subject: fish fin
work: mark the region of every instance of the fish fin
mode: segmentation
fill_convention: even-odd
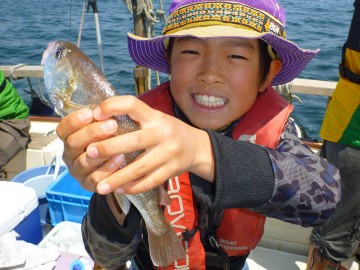
[[[186,253],[182,245],[181,241],[176,234],[170,223],[166,221],[168,227],[165,233],[161,235],[154,233],[151,229],[147,229],[148,233],[148,240],[149,244],[150,256],[152,261],[155,266],[165,267],[168,266],[174,262],[186,257]]]
[[[165,189],[161,184],[158,188],[159,195],[160,199],[160,204],[166,206],[170,205],[172,201],[172,200],[169,195]]]
[[[129,199],[124,195],[123,194],[119,194],[115,192],[116,193],[114,193],[117,200],[122,211],[127,215],[130,209],[131,204]]]

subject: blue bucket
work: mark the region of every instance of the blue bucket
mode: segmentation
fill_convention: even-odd
[[[40,166],[29,169],[18,174],[12,179],[12,182],[17,182],[22,183],[26,186],[32,187],[36,192],[39,202],[40,220],[42,224],[51,224],[48,203],[45,192],[47,186],[51,184],[67,167],[65,165],[61,165],[61,160],[59,156],[55,156],[51,163],[47,165]]]

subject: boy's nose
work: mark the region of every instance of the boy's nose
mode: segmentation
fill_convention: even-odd
[[[208,58],[203,61],[203,62],[199,71],[198,78],[200,80],[207,84],[219,83],[223,82],[224,78],[221,68],[218,63],[214,59]]]

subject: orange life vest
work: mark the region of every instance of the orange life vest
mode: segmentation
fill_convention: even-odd
[[[277,146],[279,140],[285,124],[292,110],[292,105],[289,105],[273,88],[268,87],[265,92],[261,93],[252,107],[241,119],[239,123],[235,126],[232,135],[234,140],[241,140],[248,141],[268,147],[273,148]],[[261,215],[246,209],[235,208],[237,209],[225,209],[223,217],[219,226],[216,230],[216,240],[226,253],[230,256],[241,256],[246,254],[256,247],[263,234],[265,220],[265,216]],[[198,225],[198,214],[193,196],[189,175],[187,172],[179,176],[169,179],[168,186],[168,193],[172,199],[172,204],[166,207],[164,214],[171,224],[179,237],[186,231],[191,230]],[[205,269],[205,252],[200,239],[200,233],[197,231],[193,237],[188,241],[182,241],[188,257],[179,261],[175,261],[173,265],[162,269]],[[170,93],[169,83],[167,82],[144,94],[139,98],[152,107],[170,115],[174,115]]]

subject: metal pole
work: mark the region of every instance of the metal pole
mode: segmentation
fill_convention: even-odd
[[[89,0],[88,3],[88,12],[90,6],[93,10],[95,25],[96,30],[96,34],[98,46],[99,55],[100,67],[103,73],[105,73],[104,68],[103,56],[102,47],[101,35],[99,19],[97,5],[96,0]]]

